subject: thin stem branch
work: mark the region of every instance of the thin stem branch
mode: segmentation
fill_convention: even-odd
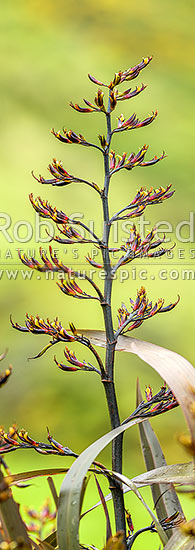
[[[129,214],[124,215],[126,216],[120,217],[119,217],[121,213],[126,212],[124,211],[134,209],[139,207],[139,205],[132,204],[132,205],[131,204],[127,205],[127,206],[123,208],[114,215],[110,220],[110,224],[114,222],[114,221],[126,219],[126,217],[128,217],[131,215]]]
[[[94,148],[98,150],[104,154],[104,150],[100,147],[97,145],[90,142],[87,142],[86,146],[89,146]]]
[[[106,374],[105,371],[103,363],[98,353],[91,343],[89,339],[84,337],[79,337],[77,341],[88,348],[91,351],[95,358],[99,366],[100,370],[100,371],[95,370],[100,374],[102,375],[100,376],[104,379]]]
[[[95,186],[93,182],[89,182],[89,181],[78,178],[75,179],[77,179],[76,184],[77,182],[80,183],[84,183],[94,189],[97,193],[101,195],[101,191],[95,183]]]
[[[116,173],[125,168],[125,166],[120,166],[120,167],[113,169],[110,173],[110,177],[111,177]]]
[[[121,256],[121,257],[115,265],[113,266],[111,274],[114,275],[118,269],[122,264],[127,262],[129,260],[134,259],[134,257],[132,257],[132,251],[130,250],[128,250],[125,255]]]
[[[81,274],[79,278],[86,280],[89,282],[97,293],[100,299],[101,304],[103,301],[104,303],[104,297],[98,286],[96,284],[88,275],[84,274]],[[76,273],[79,274],[77,273],[79,272],[75,272],[75,274],[77,277]]]
[[[132,321],[140,320],[140,318],[136,318],[137,312],[137,311],[133,312],[132,312],[123,324],[116,332],[115,330],[115,338],[118,339],[118,338],[131,321],[134,320]]]

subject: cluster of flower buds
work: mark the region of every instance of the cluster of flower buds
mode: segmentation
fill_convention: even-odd
[[[23,332],[27,332],[35,334],[48,334],[51,338],[50,342],[35,356],[32,358],[35,359],[41,357],[50,347],[59,342],[71,342],[76,340],[80,340],[81,337],[68,333],[57,318],[52,322],[48,319],[45,321],[38,316],[34,317],[31,315],[26,314],[25,326],[22,326],[17,323],[15,323],[11,320],[12,327],[19,331]]]
[[[12,327],[20,331],[25,332],[29,332],[35,334],[47,334],[53,338],[54,340],[61,341],[65,342],[74,341],[74,336],[67,332],[63,327],[61,323],[57,317],[52,323],[48,318],[46,322],[38,316],[34,317],[31,315],[26,314],[25,326],[21,326],[17,323],[15,323],[11,320]]]
[[[109,97],[110,105],[110,112],[112,112],[115,108],[117,104],[117,90],[111,90],[110,93],[110,99]]]
[[[52,176],[53,176],[52,179],[46,179],[40,175],[39,174],[39,178],[35,176],[33,172],[32,173],[33,176],[39,183],[44,184],[50,184],[53,186],[59,186],[57,187],[65,186],[71,183],[85,183],[96,190],[96,191],[100,192],[99,186],[94,183],[92,183],[80,178],[78,178],[70,174],[64,169],[62,164],[61,161],[57,161],[56,159],[53,159],[53,163],[49,164],[48,169]]]
[[[135,113],[133,113],[129,119],[125,120],[123,114],[121,114],[118,118],[118,123],[117,128],[113,129],[112,133],[115,133],[121,131],[133,129],[147,126],[148,125],[154,121],[157,116],[158,112],[157,110],[153,111],[151,116],[149,116],[142,121],[140,121],[137,117]]]
[[[85,258],[88,263],[94,267],[98,269],[102,269],[103,268],[103,264],[100,264],[94,261],[89,254],[85,257]]]
[[[86,107],[81,107],[77,104],[72,104],[74,103],[70,102],[70,106],[75,110],[82,113],[101,112],[107,113],[105,108],[103,99],[104,95],[102,91],[99,89],[95,97],[95,105],[84,99],[84,103],[88,106]]]
[[[127,153],[123,153],[123,155],[122,156],[116,155],[114,151],[110,151],[110,175],[111,175],[120,169],[124,168],[130,171],[131,170],[136,166],[150,166],[157,163],[165,157],[164,151],[160,157],[155,156],[152,159],[148,161],[144,161],[144,158],[146,153],[148,149],[148,146],[144,145],[138,152],[137,154],[133,153],[131,153],[127,158]]]
[[[76,277],[87,280],[92,285],[100,299],[102,300],[103,297],[101,291],[90,277],[87,276],[86,273],[78,272],[74,271],[70,268],[64,265],[62,261],[58,259],[56,255],[52,251],[51,245],[49,248],[51,261],[47,256],[45,252],[40,248],[39,252],[43,263],[42,265],[40,262],[33,257],[28,258],[25,254],[21,254],[19,250],[19,256],[21,260],[24,264],[32,269],[35,269],[41,272],[57,272],[62,275],[61,284],[57,283],[61,290],[66,294],[70,296],[74,296],[78,293],[77,297],[86,297],[94,299],[97,297],[84,293],[78,286],[75,282],[70,284],[65,282],[63,274],[67,274],[69,279]]]
[[[45,443],[39,442],[33,439],[29,436],[28,432],[23,429],[19,431],[15,427],[14,431],[9,429],[7,433],[1,427],[0,432],[0,453],[5,454],[18,449],[33,449],[37,452],[43,454],[53,454],[65,456],[70,456],[77,457],[78,455],[74,453],[71,449],[62,445],[53,438],[50,434],[48,429],[48,439],[49,443]]]
[[[141,70],[145,68],[150,62],[152,60],[152,56],[144,58],[143,59],[139,64],[138,64],[132,67],[131,67],[124,71],[120,71],[117,73],[115,73],[114,77],[110,84],[106,84],[92,76],[92,75],[88,74],[89,79],[95,84],[106,87],[110,88],[112,90],[113,88],[121,83],[135,79],[139,74]]]
[[[148,190],[142,187],[140,189],[137,193],[134,199],[125,207],[119,211],[111,218],[110,223],[114,222],[112,221],[127,219],[127,218],[140,216],[144,211],[146,207],[152,205],[161,203],[165,200],[169,198],[174,194],[174,190],[170,192],[171,184],[164,188],[161,185],[157,190],[152,187]],[[159,160],[161,159],[157,159],[156,162]],[[124,213],[124,215],[120,215]]]
[[[49,499],[47,499],[41,507],[39,511],[33,509],[29,507],[25,507],[25,511],[27,516],[27,522],[30,520],[30,523],[27,523],[27,526],[28,531],[33,534],[40,538],[43,534],[43,529],[49,525],[47,524],[53,524],[53,529],[55,524],[54,524],[56,517],[56,511],[52,513],[51,506]]]
[[[137,87],[133,90],[130,88],[121,93],[118,93],[118,90],[116,90],[116,97],[117,101],[121,101],[129,99],[136,96],[143,91],[146,87],[147,86],[142,83],[142,85],[140,86],[135,86]]]
[[[151,258],[156,257],[160,257],[166,253],[171,249],[161,248],[156,250],[163,242],[165,238],[154,240],[156,231],[154,227],[150,232],[149,232],[143,240],[142,240],[140,235],[136,228],[135,223],[130,229],[130,235],[128,239],[125,244],[120,247],[120,249],[115,249],[125,251],[125,255],[121,257],[117,264],[113,268],[114,272],[122,265],[124,265],[139,257],[147,257]]]
[[[133,200],[130,204],[129,206],[137,206],[141,204],[142,206],[146,207],[147,205],[156,204],[160,203],[169,198],[174,194],[174,189],[173,191],[169,191],[171,187],[171,183],[165,188],[164,189],[161,185],[157,190],[152,187],[148,190],[142,187],[140,189]]]
[[[126,424],[130,420],[134,418],[144,418],[156,416],[167,411],[172,409],[178,406],[179,404],[176,398],[170,388],[165,385],[161,387],[159,392],[153,396],[151,388],[149,385],[146,389],[146,401],[142,401],[135,410],[122,424]]]
[[[97,93],[95,97],[95,101],[96,105],[100,111],[106,112],[106,110],[104,104],[103,98],[104,96],[103,92],[99,89],[97,92]]]
[[[70,351],[67,347],[65,347],[64,354],[67,361],[71,365],[66,365],[57,361],[56,357],[54,357],[55,362],[60,369],[64,371],[73,372],[80,370],[87,371],[92,371],[97,372],[99,375],[100,373],[101,372],[92,365],[83,361],[82,362],[78,360],[74,352]]]
[[[17,427],[15,423],[13,423],[13,425],[9,427],[9,429],[7,433],[8,433],[8,436],[16,440],[17,438]],[[0,447],[2,446],[3,442],[2,434],[3,435],[4,434],[4,430],[2,426],[0,426]]]
[[[19,257],[23,264],[32,269],[36,269],[41,272],[54,271],[58,271],[47,256],[44,250],[40,247],[39,251],[41,259],[43,263],[42,265],[38,260],[37,260],[33,257],[28,258],[26,255],[19,250],[18,253]]]
[[[97,107],[85,99],[84,100],[85,104],[89,107],[81,107],[77,104],[78,103],[74,104],[71,102],[70,101],[70,106],[75,110],[78,112],[83,113],[100,112],[101,110],[101,109]]]
[[[12,366],[10,365],[4,372],[0,374],[0,387],[1,387],[6,383],[12,372]],[[5,358],[6,354],[6,352],[4,352],[4,353],[0,355],[0,361],[1,361]]]
[[[27,523],[27,526],[28,531],[33,534],[40,538],[43,534],[43,529],[49,525],[47,524],[53,524],[53,528],[54,526],[54,522],[56,518],[56,511],[52,512],[51,507],[51,505],[49,499],[47,499],[42,506],[39,511],[36,510],[29,507],[25,507],[25,511],[27,516],[27,522],[30,520],[30,523]]]
[[[61,244],[78,244],[91,243],[95,242],[91,239],[88,239],[84,238],[84,236],[67,223],[58,228],[62,236],[63,234],[65,238],[64,238],[60,236],[55,236],[51,239]]]
[[[107,148],[108,144],[106,140],[106,138],[104,134],[102,135],[99,134],[98,137],[99,140],[102,148],[104,150]]]
[[[143,59],[141,63],[124,71],[120,71],[114,75],[113,81],[108,85],[97,79],[89,74],[89,79],[97,85],[102,87],[106,87],[110,89],[109,98],[109,112],[111,112],[115,109],[117,102],[132,98],[136,96],[147,87],[143,84],[142,84],[134,89],[129,88],[120,94],[116,88],[116,86],[126,81],[129,81],[137,77],[142,69],[146,67],[150,61],[151,61],[152,57],[148,57]],[[99,88],[95,97],[95,104],[92,103],[85,99],[84,100],[85,105],[86,106],[82,107],[76,103],[69,102],[71,107],[78,112],[82,113],[103,112],[107,114],[103,99],[104,95],[102,90]],[[68,134],[65,130],[65,139],[67,140],[71,139],[71,130]],[[56,134],[53,130],[54,135],[63,141],[65,141],[60,133]],[[81,138],[74,133],[74,139]],[[81,137],[83,140],[83,135]]]
[[[99,242],[98,237],[84,224],[79,220],[72,220],[61,210],[57,210],[57,207],[52,207],[50,203],[46,200],[41,199],[41,197],[34,198],[32,192],[29,196],[30,201],[32,205],[35,210],[41,217],[45,218],[49,218],[53,221],[58,225],[62,225],[61,232],[67,236],[68,238],[67,242],[69,243],[73,236],[78,242],[82,239],[82,242]],[[93,240],[89,239],[85,239],[78,233],[74,229],[70,228],[69,223],[82,226],[89,234],[93,236]],[[56,237],[51,236],[51,240],[56,240]],[[59,239],[57,238],[58,242],[64,242]]]
[[[84,103],[89,107],[82,107],[77,104],[70,103],[71,107],[78,112],[82,113],[101,112],[107,113],[104,103],[103,99],[104,95],[101,89],[99,89],[95,97],[95,105],[85,99],[84,98]],[[131,88],[121,93],[118,93],[118,90],[111,90],[109,98],[110,106],[110,113],[114,110],[116,106],[118,101],[129,99],[136,96],[147,87],[143,84],[141,86],[137,86],[133,91]]]
[[[63,262],[58,259],[56,255],[52,253],[52,248],[50,245],[49,249],[50,255],[51,260],[49,259],[44,250],[40,247],[39,251],[41,259],[43,263],[42,265],[38,260],[37,260],[33,257],[28,258],[25,253],[24,255],[19,251],[18,250],[19,257],[23,264],[32,269],[35,269],[41,272],[45,272],[49,271],[56,272],[61,272],[65,273],[69,275],[74,275],[74,271],[70,268],[64,265]]]
[[[98,296],[93,296],[89,294],[88,294],[81,289],[75,281],[76,280],[68,281],[62,280],[59,282],[57,282],[57,285],[63,293],[69,296],[80,299],[92,299],[99,300]]]
[[[132,520],[132,518],[130,513],[126,508],[125,511],[125,515],[128,528],[128,537],[132,535],[134,531],[134,526]]]
[[[77,182],[81,180],[77,178],[68,173],[63,167],[61,161],[57,161],[56,159],[53,159],[53,163],[49,164],[48,169],[52,176],[53,176],[52,179],[47,180],[40,175],[39,174],[39,178],[35,177],[33,173],[32,174],[39,183],[46,184],[50,184],[56,186],[56,185],[60,186],[64,186],[69,184],[72,182]]]
[[[26,314],[25,326],[22,326],[17,323],[15,323],[11,320],[12,327],[21,332],[26,332],[38,335],[39,334],[47,334],[51,338],[49,342],[38,354],[30,359],[36,359],[41,357],[50,348],[57,343],[62,342],[68,343],[69,342],[78,342],[88,348],[92,352],[99,364],[101,373],[105,374],[103,365],[99,356],[91,344],[90,340],[83,335],[79,332],[78,332],[73,323],[70,323],[70,329],[68,333],[57,318],[52,322],[48,319],[45,321],[38,316],[34,317],[31,315]],[[97,370],[93,367],[84,370],[96,370],[99,374],[99,370]],[[94,287],[96,286],[94,283]]]
[[[54,129],[52,129],[52,134],[60,141],[64,143],[75,144],[79,144],[85,146],[90,146],[90,145],[86,140],[83,135],[79,134],[78,135],[74,132],[71,130],[67,131],[66,129],[63,129],[63,134],[59,131],[57,132],[56,133]]]
[[[127,308],[125,304],[123,302],[118,310],[118,326],[119,328],[123,327],[124,323],[129,319],[130,313]]]
[[[69,221],[69,219],[67,215],[62,211],[58,211],[56,207],[52,207],[47,200],[45,201],[39,197],[38,196],[35,200],[34,198],[32,192],[29,196],[30,201],[33,207],[38,214],[42,217],[47,218],[51,218],[54,222],[59,224],[63,224]]]
[[[70,103],[70,106],[75,110],[81,113],[101,112],[106,113],[107,113],[104,103],[104,94],[101,89],[98,89],[97,93],[95,97],[95,105],[84,99],[84,103],[88,106],[86,107],[81,107],[77,104]],[[111,113],[115,108],[117,103],[117,90],[115,91],[111,90],[110,95],[110,109]]]
[[[159,313],[167,312],[172,310],[176,306],[179,301],[179,296],[175,303],[164,306],[164,300],[161,298],[153,305],[152,301],[148,301],[145,288],[141,287],[139,291],[137,291],[137,296],[135,300],[130,298],[131,308],[131,312],[129,312],[123,303],[121,307],[118,311],[119,330],[120,334],[130,323],[130,326],[126,329],[129,331],[139,327],[145,320],[150,318]]]

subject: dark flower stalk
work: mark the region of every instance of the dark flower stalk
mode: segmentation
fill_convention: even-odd
[[[107,136],[106,138],[107,146],[104,152],[104,170],[105,172],[104,187],[102,194],[103,217],[104,221],[103,240],[102,256],[105,274],[104,295],[103,311],[106,335],[106,357],[105,362],[106,378],[103,382],[109,411],[111,426],[114,429],[120,425],[120,420],[114,382],[114,364],[116,340],[114,332],[111,307],[112,279],[112,270],[109,251],[109,239],[110,231],[108,198],[110,179],[109,154],[112,134],[111,127],[111,109],[110,98],[111,92],[109,91],[108,107],[106,116],[107,126]],[[116,531],[126,531],[124,502],[123,491],[119,484],[112,488],[112,493],[115,515]],[[122,474],[122,450],[123,438],[121,434],[112,442],[112,469]]]

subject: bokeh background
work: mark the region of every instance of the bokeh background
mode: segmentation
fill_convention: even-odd
[[[182,354],[193,363],[195,359],[194,346],[194,281],[181,279],[182,268],[195,270],[190,249],[195,249],[193,230],[190,242],[179,242],[175,235],[175,227],[183,220],[188,220],[193,209],[194,193],[193,99],[194,89],[194,0],[166,0],[158,3],[152,0],[138,2],[109,0],[100,2],[51,0],[7,0],[1,7],[0,37],[1,65],[1,147],[1,197],[0,210],[12,218],[9,229],[10,243],[0,234],[1,269],[0,286],[0,318],[1,352],[8,346],[7,362],[13,363],[13,375],[0,395],[0,422],[6,429],[15,421],[37,439],[46,440],[46,424],[56,438],[79,453],[110,428],[103,391],[96,377],[88,373],[63,373],[54,366],[52,351],[37,361],[27,361],[47,343],[47,338],[16,333],[10,326],[9,315],[22,324],[26,312],[53,319],[57,314],[65,326],[72,320],[77,327],[103,328],[101,312],[96,304],[79,301],[66,297],[59,291],[54,281],[48,281],[34,273],[31,280],[22,280],[21,267],[18,261],[17,249],[38,251],[34,229],[35,217],[28,199],[29,192],[40,195],[68,213],[84,213],[84,222],[94,219],[96,231],[101,231],[101,209],[94,191],[80,184],[61,188],[41,187],[31,176],[31,170],[46,176],[48,163],[55,157],[62,160],[65,168],[70,172],[101,184],[103,173],[102,161],[97,151],[59,143],[50,133],[51,126],[58,129],[64,126],[84,134],[88,139],[97,141],[97,134],[104,132],[104,117],[94,114],[84,115],[75,113],[68,105],[70,100],[81,103],[83,97],[93,101],[96,88],[87,78],[88,72],[108,83],[115,71],[137,64],[143,57],[153,54],[153,61],[131,85],[145,82],[149,87],[137,98],[120,104],[114,119],[122,112],[128,117],[134,111],[142,118],[158,107],[160,115],[150,127],[119,135],[112,144],[118,153],[136,151],[145,143],[150,144],[148,158],[165,150],[168,156],[164,161],[150,168],[136,169],[131,173],[122,173],[112,179],[110,206],[113,211],[127,203],[141,185],[148,187],[173,184],[177,194],[169,201],[150,210],[147,215],[152,227],[156,221],[167,220],[173,225],[172,239],[177,243],[172,259],[151,260],[150,265],[136,263],[137,269],[147,266],[149,279],[144,283],[151,298],[165,297],[167,302],[175,301],[178,293],[182,298],[175,311],[146,322],[134,335],[167,347]],[[116,379],[121,418],[125,418],[135,407],[135,378],[139,375],[142,391],[149,382],[157,392],[162,382],[150,367],[133,357],[120,353],[116,362]],[[177,409],[153,422],[169,464],[188,459],[178,442],[178,435],[186,429],[181,411]],[[69,465],[70,461],[59,458],[42,457],[30,451],[9,455],[9,464],[13,472],[34,468]],[[145,471],[136,428],[125,435],[124,471],[129,477]],[[103,513],[100,509],[84,520],[81,529],[82,542],[103,546],[104,538],[100,526],[104,524]],[[30,488],[15,491],[16,498],[24,505],[31,504],[38,507],[48,495],[47,482],[35,480]],[[116,280],[113,297],[113,309],[115,314],[122,301],[128,303],[129,295],[133,297],[143,281],[130,279],[123,283]],[[150,519],[131,494],[126,500],[136,528],[150,523]],[[33,238],[27,243],[18,242],[15,223],[26,219],[33,227]],[[137,540],[135,548],[155,548],[158,544],[157,536],[148,534]],[[99,499],[91,480],[85,507]],[[188,517],[194,516],[192,499],[183,496],[182,500]],[[84,256],[89,248],[84,247],[75,261],[78,266],[84,267]],[[73,262],[73,252],[65,252],[62,246],[61,258],[69,263]],[[168,271],[167,281],[159,280],[158,273],[163,266]],[[101,456],[102,461],[110,463],[110,447]],[[15,280],[8,278],[9,269],[20,270]],[[182,228],[182,238],[189,241],[189,227]],[[63,359],[63,345],[56,350],[58,361]],[[174,280],[169,277],[170,270],[178,271],[178,277]],[[143,494],[151,503],[149,490],[143,489]],[[26,236],[24,228],[20,228],[20,240]],[[179,249],[183,249],[183,258],[179,258]],[[62,480],[56,479],[57,488]],[[86,352],[85,359],[90,359]]]

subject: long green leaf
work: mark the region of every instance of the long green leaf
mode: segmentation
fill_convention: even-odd
[[[49,468],[45,469],[42,469],[29,471],[11,475],[11,485],[15,485],[20,482],[26,481],[37,477],[50,476],[54,475],[61,474],[68,472],[69,468]],[[9,478],[5,477],[5,481]]]
[[[6,538],[6,540],[11,541],[16,540],[20,537],[23,541],[25,547],[30,549],[31,547],[30,539],[29,539],[25,525],[23,521],[19,512],[19,508],[17,504],[14,500],[12,495],[5,500],[0,500],[0,518],[2,525]],[[1,471],[0,472],[0,484],[4,483],[5,479]]]
[[[130,421],[126,424],[122,425],[101,437],[85,450],[76,460],[71,467],[62,484],[59,497],[59,505],[57,519],[58,544],[60,550],[79,550],[79,530],[80,508],[80,499],[83,480],[91,464],[99,453],[115,438],[129,428],[143,421],[143,419],[135,419]]]
[[[42,469],[29,471],[16,474],[12,474],[11,477],[10,485],[14,486],[21,482],[36,478],[37,477],[51,476],[66,473],[69,471],[69,468],[48,468],[46,469]],[[100,471],[95,468],[91,468],[90,471],[94,473],[100,473],[98,472]],[[5,481],[7,481],[8,477],[5,477]]]
[[[167,465],[164,455],[157,437],[148,419],[147,421],[139,425],[139,431],[142,451],[143,453],[146,469],[149,471],[155,468],[159,468]],[[175,512],[179,512],[182,519],[185,519],[185,517],[175,490],[172,484],[168,485],[155,483],[151,486],[151,490],[154,504],[159,521],[166,517],[172,516]],[[137,407],[142,400],[142,396],[138,378],[137,380],[137,387],[136,405]],[[172,529],[165,531],[169,539],[173,533]]]
[[[195,445],[195,420],[193,410],[194,397],[195,379],[195,370],[190,362],[180,355],[167,349],[148,342],[127,336],[120,336],[117,341],[116,350],[135,354],[157,371],[158,373],[166,382],[173,392],[181,406],[191,434],[192,443]],[[105,331],[85,330],[84,329],[83,334],[90,338],[92,344],[103,347],[106,345]]]

